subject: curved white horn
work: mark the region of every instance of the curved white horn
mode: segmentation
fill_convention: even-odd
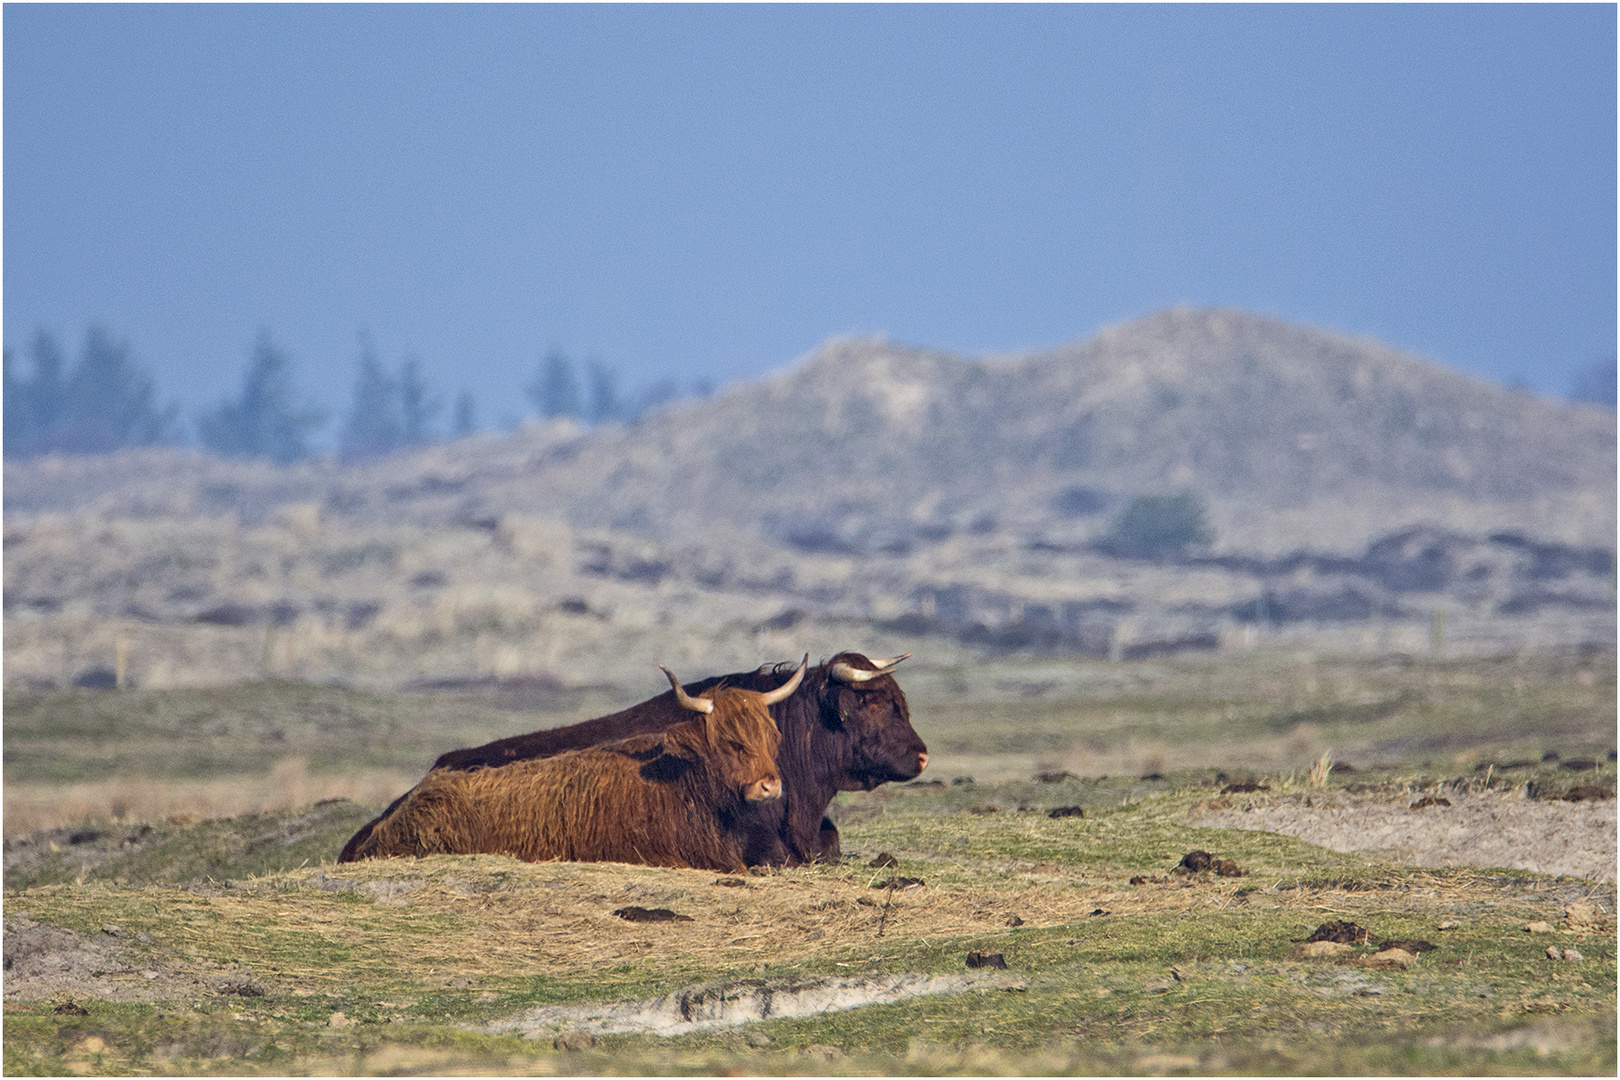
[[[832,665],[831,674],[836,681],[853,684],[864,683],[887,673],[887,669],[910,657],[911,653],[883,660],[870,661],[877,670],[867,670],[856,668],[846,662],[839,662]]]
[[[835,680],[849,684],[856,684],[863,683],[886,673],[879,671],[870,671],[856,668],[845,662],[838,662],[833,665],[830,673]]]
[[[798,668],[788,680],[776,689],[762,694],[763,703],[768,706],[782,701],[791,695],[798,687],[807,669],[808,653],[806,653]]]
[[[674,674],[666,667],[659,665],[669,680],[674,690],[678,703],[684,708],[698,713],[709,714],[714,710],[714,700],[700,697],[695,698],[687,694]]]

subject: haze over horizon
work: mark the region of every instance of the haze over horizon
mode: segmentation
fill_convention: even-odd
[[[390,366],[414,356],[441,397],[475,391],[481,427],[501,427],[526,413],[523,392],[548,348],[616,367],[628,391],[673,378],[684,388],[761,376],[837,335],[869,333],[970,356],[1050,348],[1176,303],[1231,307],[1382,342],[1475,376],[1560,397],[1616,351],[1616,12],[1605,6],[1457,7],[272,7],[45,6],[5,10],[5,343],[18,353],[44,327],[73,355],[93,322],[128,340],[187,418],[237,392],[254,338],[266,329],[293,355],[298,386],[339,416],[353,388],[362,330]]]

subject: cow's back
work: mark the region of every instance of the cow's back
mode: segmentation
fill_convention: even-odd
[[[613,861],[676,867],[691,866],[734,872],[743,870],[743,836],[733,823],[732,794],[716,787],[708,761],[684,757],[688,765],[675,780],[649,779],[644,773],[667,753],[659,736],[644,736],[542,758],[528,758],[499,769],[435,769],[379,819],[354,853],[357,858],[443,854],[502,854],[529,861]]]
[[[508,765],[519,761],[546,758],[568,751],[581,749],[638,735],[656,733],[691,716],[675,702],[673,691],[614,714],[557,728],[546,729],[496,740],[476,747],[453,750],[442,754],[432,768],[459,771]],[[691,693],[699,693],[707,687],[696,687]]]

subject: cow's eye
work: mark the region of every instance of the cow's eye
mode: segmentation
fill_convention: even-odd
[[[742,753],[746,751],[746,746],[740,742],[734,740],[729,743],[730,750],[735,753]]]

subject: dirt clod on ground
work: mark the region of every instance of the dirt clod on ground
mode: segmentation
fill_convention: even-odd
[[[1372,969],[1403,969],[1411,965],[1416,959],[1415,955],[1400,948],[1393,948],[1377,952],[1369,956],[1344,958],[1339,963]]]
[[[1566,928],[1573,930],[1588,930],[1601,928],[1602,922],[1597,907],[1585,901],[1576,901],[1566,906],[1563,915]]]
[[[684,921],[693,921],[690,916],[682,915],[668,908],[648,908],[637,906],[629,906],[612,911],[613,915],[630,922],[645,923]]]
[[[1269,785],[1250,779],[1226,784],[1220,791],[1221,795],[1270,791]]]

